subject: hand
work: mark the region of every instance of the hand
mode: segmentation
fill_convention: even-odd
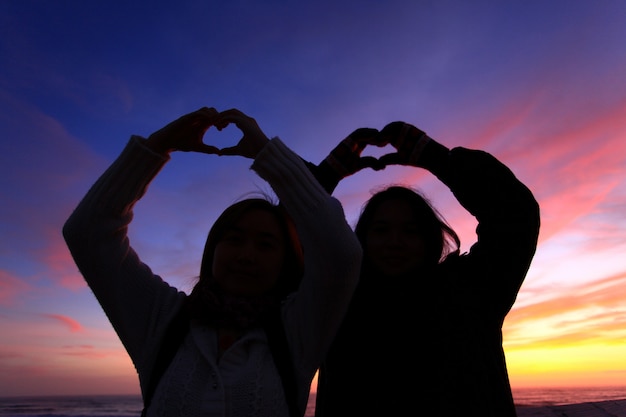
[[[256,156],[269,140],[257,124],[256,120],[248,116],[236,109],[232,109],[219,113],[216,123],[216,127],[221,130],[228,126],[230,123],[234,123],[242,132],[243,136],[235,146],[223,148],[219,150],[219,155],[238,155],[254,159]]]
[[[339,176],[339,179],[349,176],[362,169],[368,167],[377,170],[385,168],[376,157],[366,156],[362,157],[361,154],[367,145],[374,145],[380,147],[384,147],[387,143],[378,133],[378,129],[366,128],[360,128],[354,131],[337,145],[324,160]]]
[[[204,107],[196,111],[183,116],[172,122],[149,136],[146,143],[150,148],[157,152],[165,154],[174,151],[192,151],[210,154],[214,154],[218,153],[218,148],[203,143],[203,137],[207,130],[217,121],[218,112],[213,108]]]
[[[391,144],[398,152],[383,155],[379,158],[379,162],[384,166],[395,164],[400,165],[409,165],[416,166],[426,144],[431,140],[424,132],[412,125],[400,121],[396,121],[388,124],[382,129],[379,135],[379,141],[385,143]]]

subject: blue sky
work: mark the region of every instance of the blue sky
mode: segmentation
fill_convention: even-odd
[[[390,121],[402,120],[415,124],[445,145],[484,149],[506,163],[535,194],[543,210],[539,250],[515,306],[505,323],[505,345],[513,386],[626,383],[626,262],[623,255],[626,248],[626,125],[626,3],[619,1],[318,1],[314,2],[256,1],[99,2],[15,0],[0,2],[0,183],[3,203],[0,208],[0,391],[3,395],[139,392],[134,370],[106,318],[75,268],[60,235],[62,224],[88,188],[120,152],[132,133],[146,136],[179,116],[206,105],[222,110],[235,107],[254,117],[269,136],[278,136],[304,158],[318,163],[339,141],[358,127],[381,128]],[[136,208],[136,218],[129,231],[133,246],[153,269],[182,290],[189,290],[198,271],[202,246],[210,225],[222,209],[251,190],[270,190],[242,158],[176,153]],[[416,168],[390,167],[381,172],[364,171],[343,181],[335,192],[353,225],[362,204],[376,187],[393,182],[422,188],[459,233],[465,250],[473,243],[475,222],[434,178]],[[238,133],[230,127],[223,132],[208,131],[206,142],[222,147],[235,143]],[[375,155],[388,150],[365,150]]]

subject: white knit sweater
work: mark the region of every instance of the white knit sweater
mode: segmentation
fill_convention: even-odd
[[[143,392],[149,377],[167,325],[179,310],[186,295],[152,273],[130,246],[127,234],[134,204],[143,196],[149,184],[169,158],[152,152],[143,143],[144,139],[134,136],[117,159],[92,187],[65,224],[63,233],[76,263],[115,329],[135,365]],[[342,319],[358,278],[361,260],[361,247],[347,223],[340,203],[326,193],[313,177],[298,156],[275,137],[261,150],[251,167],[270,184],[296,224],[305,252],[305,276],[299,289],[284,305],[282,315],[290,350],[295,363],[299,407],[305,411],[311,381]],[[255,329],[244,335],[218,359],[216,334],[212,329],[194,325],[163,376],[153,398],[148,416],[288,417],[288,410],[281,382],[263,330]]]

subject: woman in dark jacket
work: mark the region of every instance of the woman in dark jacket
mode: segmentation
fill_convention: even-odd
[[[341,179],[365,167],[380,169],[389,164],[410,165],[428,170],[448,187],[462,206],[478,220],[477,239],[468,253],[459,254],[460,239],[424,197],[409,187],[393,186],[376,193],[364,206],[356,227],[356,233],[364,250],[361,278],[343,323],[320,370],[317,391],[316,417],[373,415],[382,416],[406,415],[506,417],[516,416],[502,344],[502,324],[515,300],[536,250],[540,222],[538,204],[531,193],[508,168],[486,152],[458,147],[450,150],[410,124],[395,122],[389,124],[379,133],[373,129],[359,129],[339,144],[319,166],[311,168],[327,190],[332,191]],[[376,159],[359,155],[368,143],[378,146],[393,145],[397,152]]]

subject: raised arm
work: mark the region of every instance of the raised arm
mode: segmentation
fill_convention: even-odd
[[[339,143],[318,166],[306,161],[307,166],[327,192],[332,193],[341,180],[365,168],[371,168],[375,170],[383,169],[384,165],[380,163],[377,158],[369,156],[360,156],[367,145],[383,146],[387,143],[381,143],[378,130],[370,128],[359,128],[354,131]]]
[[[512,171],[493,156],[483,151],[459,147],[450,149],[437,142],[416,127],[403,122],[392,122],[381,130],[381,137],[395,147],[397,152],[380,157],[381,162],[413,166],[427,169],[449,187],[461,205],[477,219],[477,241],[472,246],[466,260],[469,268],[480,270],[481,281],[466,282],[477,290],[484,289],[483,294],[502,294],[500,307],[507,311],[511,306],[528,270],[536,249],[540,223],[539,206],[529,189],[515,177]]]
[[[179,309],[184,299],[184,294],[179,292],[153,273],[140,259],[131,246],[127,234],[128,227],[133,217],[133,208],[145,193],[150,183],[170,158],[169,154],[174,151],[195,151],[214,154],[218,149],[202,143],[202,137],[218,115],[215,109],[203,108],[178,119],[153,134],[147,139],[137,136],[132,137],[121,154],[93,185],[65,223],[63,229],[63,235],[77,266],[99,302],[138,369],[149,369],[154,358],[148,346],[157,346],[166,324]]]

